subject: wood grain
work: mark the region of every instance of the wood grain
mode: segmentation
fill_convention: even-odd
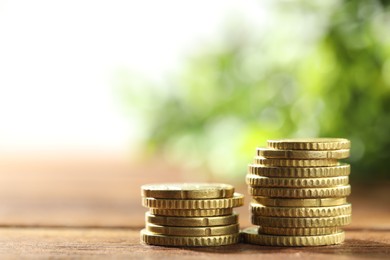
[[[323,259],[335,256],[343,258],[357,257],[361,259],[379,257],[388,257],[390,253],[390,194],[389,183],[377,183],[372,185],[353,183],[353,172],[351,176],[352,194],[349,199],[353,206],[352,212],[353,222],[347,229],[347,240],[343,245],[311,248],[274,248],[241,244],[216,248],[172,248],[148,246],[139,243],[139,230],[144,226],[144,214],[146,209],[141,206],[140,186],[145,183],[199,181],[217,181],[204,174],[191,173],[157,160],[144,163],[131,163],[126,159],[104,154],[99,156],[67,158],[54,157],[20,158],[4,161],[4,156],[0,161],[0,259],[11,258],[77,258],[81,257],[112,258],[218,258],[222,257],[233,258],[243,255],[247,258],[314,258]],[[250,198],[246,196],[245,206],[238,209],[241,227],[250,226],[248,205]],[[227,178],[222,181],[236,185],[236,191],[246,194],[245,166],[241,177],[235,181]]]
[[[239,257],[262,259],[292,258],[297,259],[329,259],[329,257],[347,258],[356,257],[363,259],[382,258],[388,257],[390,253],[390,230],[347,230],[345,243],[341,245],[309,248],[288,248],[259,246],[240,243],[236,245],[208,248],[181,248],[150,246],[139,243],[139,229],[120,228],[116,229],[76,228],[0,228],[0,258],[15,257],[30,258],[39,256],[39,258],[77,258],[81,257],[108,258],[161,258],[168,259],[177,258],[186,259],[191,258],[195,259],[212,258],[218,259],[222,257],[232,259]]]

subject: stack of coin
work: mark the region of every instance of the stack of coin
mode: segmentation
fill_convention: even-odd
[[[233,208],[243,205],[243,195],[234,192],[234,187],[226,184],[190,183],[186,184],[159,184],[143,185],[141,188],[143,206],[150,208],[145,217],[146,227],[141,232],[141,242],[152,245],[171,246],[218,246],[234,244],[239,242],[239,232],[238,215],[233,212]]]
[[[351,188],[348,184],[348,176],[350,172],[350,165],[337,161],[349,157],[350,140],[335,138],[317,138],[313,139],[292,139],[268,140],[268,148],[257,148],[257,154],[254,164],[249,165],[246,181],[249,186],[249,193],[254,197],[250,206],[252,217],[252,224],[259,226],[245,229],[242,234],[244,241],[255,244],[281,246],[313,246],[337,244],[344,242],[344,231],[339,228],[351,222],[351,204],[347,203],[346,198],[351,192]]]

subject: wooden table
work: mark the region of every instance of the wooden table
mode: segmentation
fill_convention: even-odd
[[[219,258],[223,257],[235,259],[240,256],[263,259],[286,258],[329,259],[329,257],[370,259],[375,258],[390,258],[390,183],[378,183],[374,185],[361,184],[352,182],[353,193],[349,200],[353,205],[353,223],[346,228],[346,241],[343,245],[308,248],[291,248],[271,247],[242,244],[210,248],[174,248],[142,245],[139,241],[139,232],[144,224],[144,213],[146,209],[141,207],[139,189],[142,184],[156,182],[204,181],[204,177],[194,174],[183,175],[180,169],[158,162],[134,165],[117,158],[90,158],[62,160],[33,159],[16,160],[0,161],[0,259],[11,258],[77,258],[81,257],[114,258]],[[247,204],[237,210],[240,214],[241,227],[250,226]],[[247,195],[243,177],[236,184],[237,190]]]

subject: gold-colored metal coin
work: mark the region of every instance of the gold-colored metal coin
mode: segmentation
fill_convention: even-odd
[[[146,226],[146,230],[153,233],[174,236],[214,236],[234,234],[239,232],[239,224],[234,224],[225,226],[203,227],[181,227],[167,226],[163,226],[147,223]]]
[[[338,227],[333,227],[311,228],[286,228],[266,227],[259,227],[258,230],[259,234],[279,235],[286,236],[307,236],[326,235],[331,234],[338,233],[342,231],[343,230]]]
[[[246,179],[247,184],[253,187],[282,187],[305,188],[328,187],[331,187],[343,185],[347,185],[349,180],[347,176],[334,177],[324,178],[273,178],[267,177],[251,174],[247,174]]]
[[[334,159],[307,159],[309,160],[301,159],[269,159],[262,157],[256,156],[254,159],[254,163],[260,165],[268,166],[285,167],[312,167],[335,166],[339,164],[338,160]]]
[[[234,195],[232,198],[212,199],[183,200],[179,199],[158,199],[146,197],[143,198],[142,201],[143,206],[151,208],[168,209],[211,209],[230,208],[242,206],[244,202],[244,196],[238,193],[234,193]]]
[[[350,203],[345,204],[338,206],[316,207],[280,207],[264,206],[264,205],[252,202],[250,205],[251,211],[253,215],[263,216],[280,217],[295,217],[293,218],[300,217],[331,217],[343,215],[350,215],[352,211],[352,207]]]
[[[330,197],[343,197],[348,196],[351,192],[351,188],[349,184],[344,186],[331,187],[323,188],[272,188],[249,187],[248,192],[253,196],[261,196],[277,198],[321,198],[325,197],[329,198]]]
[[[243,230],[242,234],[243,240],[247,243],[263,245],[276,246],[319,246],[328,245],[339,244],[343,242],[345,238],[345,233],[342,231],[334,234],[314,236],[282,236],[274,235],[258,234],[258,227],[251,227]]]
[[[348,158],[350,154],[350,149],[332,150],[322,150],[318,151],[300,150],[279,150],[267,148],[257,148],[257,155],[265,158],[298,159],[341,159]]]
[[[316,207],[333,206],[337,206],[345,204],[347,202],[346,197],[338,198],[325,198],[303,199],[286,199],[272,198],[257,196],[258,197],[253,197],[253,202],[261,204],[265,206],[288,207]]]
[[[269,148],[285,150],[330,150],[349,149],[351,145],[350,141],[348,139],[340,138],[298,138],[294,139],[290,139],[268,140],[267,143]]]
[[[215,183],[168,183],[164,184],[150,184],[141,186],[141,193],[143,197],[148,197],[166,199],[202,199],[225,198],[232,197],[234,193],[234,188],[232,185]]]
[[[338,226],[338,227],[347,225],[351,223],[351,215],[344,215],[332,217],[308,218],[295,218],[267,217],[252,215],[252,224],[262,226],[272,227],[295,228],[301,228],[324,227],[334,227]]]
[[[141,242],[151,245],[168,246],[184,246],[189,247],[212,246],[218,246],[229,245],[238,243],[240,238],[239,233],[231,234],[228,235],[212,236],[195,237],[191,236],[170,236],[157,234],[146,231],[144,228],[141,232]]]
[[[248,165],[248,173],[251,174],[268,177],[273,177],[296,178],[322,178],[329,177],[348,176],[350,173],[350,165],[345,163],[340,163],[342,164],[336,166],[320,167],[276,167],[260,165],[252,164]]]
[[[187,217],[203,217],[216,216],[220,216],[229,215],[233,213],[233,208],[210,209],[166,209],[150,208],[149,211],[151,214],[161,216],[166,216]]]
[[[145,222],[157,225],[166,226],[173,226],[180,227],[178,226],[187,227],[201,227],[222,226],[237,224],[238,222],[238,214],[234,214],[225,216],[209,217],[171,217],[159,216],[153,215],[149,213],[145,213]]]

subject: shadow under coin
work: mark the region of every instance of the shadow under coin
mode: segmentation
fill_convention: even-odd
[[[390,244],[360,239],[347,239],[343,244],[327,246],[307,247],[281,247],[265,246],[241,243],[227,246],[213,247],[185,248],[185,250],[215,254],[243,254],[247,255],[256,254],[296,254],[298,253],[304,255],[308,252],[308,256],[326,254],[337,256],[346,256],[364,258],[387,258],[390,253]]]

